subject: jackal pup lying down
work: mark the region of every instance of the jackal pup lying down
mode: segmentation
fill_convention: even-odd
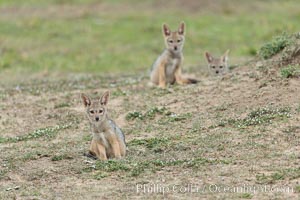
[[[212,75],[222,75],[226,74],[229,70],[228,63],[228,58],[229,50],[227,50],[220,58],[216,58],[211,55],[210,53],[206,52],[205,51],[205,56],[207,61],[209,70]]]
[[[91,142],[89,153],[94,156],[101,160],[106,160],[110,158],[120,158],[126,155],[126,151],[125,136],[119,127],[115,123],[115,122],[108,117],[107,104],[110,96],[109,91],[106,91],[100,99],[92,99],[85,94],[81,94],[81,97],[86,110],[86,114],[90,124],[91,129],[93,134],[93,138]]]
[[[167,24],[163,24],[162,30],[165,44],[166,48],[163,52],[157,59],[154,63],[151,69],[150,78],[151,82],[155,85],[157,85],[162,88],[165,88],[167,84],[174,84],[175,82],[179,84],[183,84],[196,83],[197,80],[182,77],[183,54],[182,52],[184,44],[185,38],[185,23],[181,22],[177,31],[173,32],[170,29]]]

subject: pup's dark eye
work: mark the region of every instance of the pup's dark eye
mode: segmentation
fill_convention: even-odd
[[[103,113],[103,110],[99,110],[99,113]]]
[[[173,40],[169,40],[169,43],[173,43]]]
[[[215,66],[212,66],[213,69],[215,69]]]
[[[94,114],[94,111],[92,110],[89,111],[91,112],[89,113]]]
[[[182,41],[181,40],[177,40],[178,43]]]
[[[223,66],[219,66],[219,68],[223,68]]]

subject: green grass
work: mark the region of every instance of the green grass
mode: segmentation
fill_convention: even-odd
[[[165,22],[169,23],[171,28],[175,29],[180,21],[185,20],[187,27],[186,43],[184,49],[186,66],[193,66],[205,63],[203,56],[205,50],[220,54],[227,49],[231,49],[231,57],[246,56],[253,56],[258,48],[273,36],[284,31],[291,33],[298,31],[298,1],[275,1],[271,4],[267,2],[257,1],[250,2],[246,1],[230,2],[219,5],[221,12],[216,12],[212,10],[191,13],[189,8],[182,8],[174,3],[170,3],[170,9],[161,9],[159,5],[154,7],[156,0],[142,2],[134,0],[118,1],[102,1],[96,5],[94,0],[57,0],[43,1],[31,0],[22,2],[15,0],[0,0],[0,7],[4,10],[11,7],[15,8],[14,13],[7,11],[8,15],[0,14],[0,27],[1,55],[0,69],[1,75],[26,73],[41,72],[133,72],[137,70],[147,71],[156,57],[160,54],[164,47],[161,31],[161,24]],[[91,4],[100,6],[105,5],[107,9],[95,10],[88,9]],[[74,10],[62,12],[62,5],[67,6],[73,5]],[[52,5],[57,9],[57,14],[52,14],[48,12]],[[128,9],[128,5],[133,4],[141,7],[142,9]],[[31,14],[36,6],[41,10],[35,14]],[[249,9],[253,5],[259,6],[257,10]],[[117,8],[117,14],[113,11]]]
[[[54,109],[62,108],[66,107],[70,107],[70,104],[65,102],[63,103],[61,103],[54,106]]]
[[[289,168],[285,169],[281,169],[276,171],[278,172],[275,172],[269,175],[261,174],[256,175],[256,181],[260,184],[272,184],[278,181],[286,179],[292,180],[294,179],[298,179],[300,176],[300,168]]]
[[[300,113],[300,104],[298,104],[296,110],[297,113]]]
[[[96,180],[101,180],[101,179],[106,177],[109,175],[107,173],[99,172],[95,174],[94,177]]]
[[[283,78],[289,78],[298,77],[300,74],[300,69],[299,65],[289,65],[280,69],[280,73]]]
[[[167,121],[170,122],[175,122],[184,121],[192,117],[192,114],[190,113],[179,114],[173,113],[168,113],[168,116]],[[162,124],[162,120],[158,123]]]
[[[289,107],[275,107],[265,106],[267,107],[258,108],[254,110],[253,109],[250,113],[249,112],[245,118],[234,118],[222,120],[219,122],[218,126],[222,126],[231,125],[238,128],[244,128],[249,126],[253,126],[269,124],[276,120],[281,120],[292,117],[291,116],[291,108]]]
[[[295,192],[300,193],[300,185],[299,185],[295,187]]]
[[[274,55],[278,53],[291,43],[292,41],[290,37],[290,36],[285,33],[284,34],[274,37],[271,41],[265,44],[260,48],[259,53],[260,56],[265,59],[271,58]]]
[[[67,159],[73,159],[73,157],[67,154],[60,154],[58,155],[54,155],[51,159],[51,161],[59,161]]]
[[[170,143],[170,140],[167,138],[151,138],[147,139],[135,139],[131,140],[129,144],[127,145],[134,146],[145,146],[147,148],[151,150],[154,150],[154,152],[160,152],[164,149],[166,149],[168,143]]]
[[[154,107],[147,110],[143,115],[140,111],[136,111],[130,112],[126,115],[126,120],[132,120],[137,119],[141,120],[150,119],[154,119],[157,114],[167,114],[170,112],[166,112],[166,108],[164,107],[160,108]]]
[[[142,121],[155,119],[156,116],[160,115],[161,117],[157,122],[158,124],[163,125],[170,123],[175,123],[180,121],[184,121],[191,118],[193,114],[189,113],[177,114],[168,110],[164,107],[160,108],[154,107],[148,110],[143,114],[142,112],[138,111],[129,112],[126,116],[126,120],[131,121],[137,119],[141,120]]]
[[[143,120],[144,118],[144,116],[141,112],[137,111],[132,111],[134,112],[129,112],[126,116],[126,120],[130,120],[137,119]]]
[[[30,140],[35,139],[42,137],[52,138],[61,130],[63,130],[72,127],[73,123],[72,122],[70,123],[61,125],[57,125],[52,127],[41,128],[34,131],[30,133],[19,136],[14,137],[10,137],[4,138],[6,137],[0,137],[0,143],[13,143],[17,142]]]
[[[33,160],[34,160],[38,159],[41,154],[40,152],[28,152],[30,153],[25,153],[22,158],[22,161]]]
[[[201,166],[208,165],[227,164],[229,163],[229,161],[216,159],[211,159],[199,157],[198,158],[188,159],[180,159],[164,160],[160,159],[148,160],[139,160],[141,161],[125,159],[127,160],[109,160],[104,162],[102,161],[97,161],[95,165],[92,166],[85,169],[86,172],[93,171],[99,171],[99,173],[104,172],[113,172],[120,171],[124,172],[126,176],[138,176],[143,173],[147,171],[155,172],[160,170],[165,167],[172,167],[177,166],[185,168],[193,168],[197,169]],[[97,179],[97,175],[95,178]]]
[[[244,193],[240,195],[240,198],[245,199],[252,199],[253,195],[249,193]]]

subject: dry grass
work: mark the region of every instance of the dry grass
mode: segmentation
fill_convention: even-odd
[[[75,76],[53,80],[29,81],[20,85],[18,90],[10,86],[1,91],[1,107],[3,111],[1,115],[1,151],[5,152],[1,158],[1,198],[61,198],[65,199],[78,198],[115,198],[141,198],[145,195],[153,199],[164,198],[228,198],[232,199],[247,198],[261,199],[278,198],[296,198],[297,193],[276,193],[266,192],[218,193],[207,190],[202,193],[187,193],[145,194],[136,192],[137,184],[161,184],[165,186],[193,184],[201,188],[211,185],[230,186],[239,186],[243,185],[276,187],[287,186],[296,191],[300,175],[299,164],[299,103],[300,93],[296,92],[300,86],[296,79],[282,79],[279,74],[270,79],[254,69],[246,67],[237,68],[223,79],[198,75],[201,81],[198,85],[174,86],[166,90],[147,87],[147,79],[136,76],[123,77]],[[129,149],[126,159],[103,162],[91,160],[82,155],[88,148],[91,137],[87,121],[84,116],[83,108],[78,95],[82,91],[98,95],[109,88],[113,95],[109,103],[111,115],[125,132]],[[247,118],[261,120],[261,123],[248,123]],[[240,124],[245,122],[244,126],[237,126],[237,119]],[[58,126],[64,128],[51,129]]]

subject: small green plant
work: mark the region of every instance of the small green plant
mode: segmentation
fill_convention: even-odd
[[[108,174],[107,173],[99,172],[95,174],[94,177],[96,180],[100,180],[108,176]]]
[[[270,42],[265,44],[261,47],[259,51],[259,55],[264,59],[267,59],[278,53],[291,43],[291,41],[290,36],[285,33],[281,35],[273,38]]]
[[[152,109],[151,107],[148,111],[147,110],[145,114],[140,113],[142,112],[137,111],[131,112],[126,115],[126,120],[131,120],[138,119],[142,120],[149,119],[154,119],[157,113],[158,114],[163,114],[166,110],[166,108],[164,107],[160,108],[154,107]]]
[[[299,185],[295,187],[295,192],[300,193],[300,185]]]
[[[251,56],[253,56],[257,55],[257,49],[254,47],[249,47],[247,50],[247,54]]]
[[[5,100],[7,97],[8,96],[6,92],[4,91],[0,91],[0,100]]]
[[[300,176],[300,168],[289,168],[287,169],[283,169],[273,173],[270,175],[260,174],[256,175],[256,179],[258,183],[263,184],[269,184],[274,183],[274,182],[279,180],[283,180],[286,178],[288,178],[290,180],[294,179],[298,179]]]
[[[282,132],[287,133],[294,133],[298,130],[300,129],[300,126],[288,126],[288,127],[282,130]]]
[[[66,103],[61,103],[54,106],[54,110],[55,109],[66,107],[70,107],[70,104],[69,104],[65,102]]]
[[[24,154],[22,158],[23,161],[31,160],[35,160],[39,158],[40,154],[39,152],[30,152],[25,154]]]
[[[173,113],[171,113],[167,116],[169,117],[168,120],[170,122],[174,122],[183,121],[192,117],[192,114],[190,113],[179,114]]]
[[[99,170],[110,172],[117,171],[126,171],[130,169],[130,166],[127,165],[129,164],[124,161],[113,160],[109,160],[105,162],[101,161],[97,161],[96,164],[95,168]]]
[[[215,107],[215,109],[213,110],[218,111],[226,111],[228,109],[229,105],[227,104],[222,104],[222,105]]]
[[[126,96],[128,92],[128,91],[121,90],[119,87],[117,90],[112,92],[112,95],[115,96]]]
[[[218,125],[219,126],[226,126],[227,124],[235,126],[238,128],[243,128],[249,126],[253,126],[272,123],[272,120],[282,120],[282,119],[291,117],[291,115],[290,111],[291,111],[290,107],[283,107],[279,108],[273,107],[262,107],[264,108],[259,108],[250,112],[245,118],[241,119],[231,119],[221,120]]]
[[[166,110],[166,108],[165,107],[159,108],[155,107],[150,109],[145,113],[145,117],[152,119],[157,115],[155,114],[163,114]]]
[[[228,164],[229,162],[225,160],[214,159],[210,159],[199,157],[200,158],[187,159],[189,158],[183,159],[173,159],[163,160],[159,159],[139,161],[133,160],[109,160],[104,162],[102,161],[97,161],[96,164],[85,169],[82,171],[88,172],[95,171],[93,170],[104,172],[116,172],[118,171],[129,172],[128,175],[131,176],[137,176],[145,172],[146,170],[154,172],[161,169],[165,167],[178,166],[189,168],[199,168],[200,166],[207,165],[220,164],[220,163],[224,164]]]
[[[145,171],[145,166],[137,164],[133,169],[134,170],[131,170],[130,176],[131,176],[135,177],[140,175],[141,174]]]
[[[73,157],[69,155],[65,154],[62,154],[58,155],[54,155],[51,159],[51,161],[55,161],[66,160],[67,159],[68,160],[73,159]]]
[[[171,123],[183,121],[187,121],[186,120],[191,118],[193,116],[192,113],[185,113],[179,114],[168,111],[169,112],[165,112],[164,117],[158,120],[158,124],[163,125],[167,125],[165,124]]]
[[[273,180],[283,180],[284,178],[284,174],[282,173],[277,172],[277,173],[272,174],[271,177]]]
[[[87,142],[92,140],[93,137],[92,134],[87,134],[83,136],[82,139],[82,140]]]
[[[294,65],[296,66],[290,65],[287,66],[280,69],[280,73],[283,78],[291,78],[300,76],[300,69],[299,65]]]
[[[300,105],[299,103],[296,109],[296,112],[299,113],[300,113]]]
[[[244,193],[240,195],[240,198],[247,199],[252,199],[253,195],[249,193]]]
[[[264,174],[257,174],[256,177],[256,181],[260,184],[262,184],[269,183],[269,179],[268,176],[267,176]]]
[[[125,118],[126,118],[127,121],[134,120],[134,119],[138,119],[143,120],[144,118],[143,114],[141,112],[135,111],[133,112],[131,112],[127,114]]]
[[[290,110],[292,110],[288,107],[274,108],[276,107],[262,107],[264,108],[259,108],[250,112],[246,118],[242,121],[247,125],[255,125],[269,122],[273,119],[277,118],[290,117]]]
[[[152,149],[155,148],[159,146],[166,146],[166,145],[169,141],[169,139],[165,138],[151,138],[147,139],[134,139],[130,141],[129,145],[133,146],[142,145],[146,146],[148,149]]]

